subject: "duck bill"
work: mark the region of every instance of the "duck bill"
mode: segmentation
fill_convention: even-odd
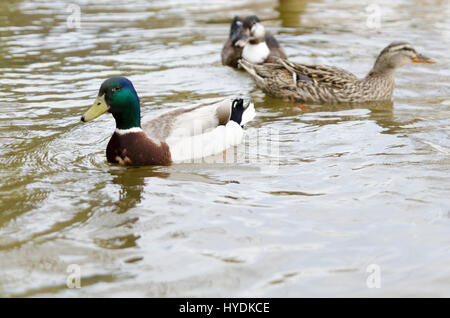
[[[105,95],[103,95],[97,97],[93,105],[85,112],[81,118],[82,123],[83,122],[88,122],[98,117],[109,110],[110,107],[107,104],[105,100]]]
[[[418,53],[417,57],[413,58],[412,61],[412,62],[417,63],[434,63],[436,62],[432,59],[423,55],[419,54]]]
[[[234,46],[237,47],[243,48],[250,40],[250,38],[246,35],[241,35],[241,38],[235,42]]]

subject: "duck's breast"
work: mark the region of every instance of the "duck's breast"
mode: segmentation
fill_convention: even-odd
[[[124,130],[116,130],[109,141],[106,152],[107,160],[111,163],[129,166],[152,165],[165,165],[172,162],[171,153],[168,145],[164,142],[157,143],[148,138],[146,134],[139,128]]]

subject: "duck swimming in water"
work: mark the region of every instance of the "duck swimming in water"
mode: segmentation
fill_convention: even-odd
[[[240,99],[225,99],[210,103],[205,103],[177,108],[164,113],[141,124],[140,103],[138,96],[130,80],[123,77],[113,77],[103,82],[101,86],[96,100],[89,110],[81,117],[81,121],[88,122],[107,112],[112,114],[116,123],[116,128],[107,146],[106,155],[108,162],[115,164],[132,166],[149,165],[162,165],[201,158],[221,153],[232,146],[238,145],[242,140],[244,131],[242,127],[255,116],[254,106],[251,102]]]
[[[243,47],[236,44],[243,36],[243,19],[238,16],[235,16],[231,24],[230,29],[229,37],[222,48],[221,57],[222,64],[236,68],[238,67],[238,60],[241,59]]]
[[[251,15],[243,19],[239,16],[235,16],[231,24],[229,37],[223,47],[221,55],[222,64],[234,67],[239,67],[238,60],[244,58],[257,63],[269,62],[270,61],[274,62],[273,57],[278,57],[286,59],[286,55],[273,35],[266,32],[264,27],[257,16]]]
[[[254,79],[259,87],[270,96],[296,102],[325,103],[359,103],[373,101],[388,101],[392,99],[394,87],[394,77],[396,69],[410,63],[435,63],[433,60],[418,53],[408,42],[393,42],[381,51],[372,68],[364,78],[359,78],[347,71],[337,67],[322,65],[311,65],[294,63],[283,59],[278,59],[277,63],[256,64],[244,59],[240,60],[240,64]]]

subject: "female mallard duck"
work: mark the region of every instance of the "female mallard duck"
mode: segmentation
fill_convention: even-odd
[[[300,102],[323,103],[357,103],[373,101],[382,101],[391,100],[394,88],[394,74],[396,69],[412,62],[429,63],[434,63],[433,60],[418,53],[410,44],[403,42],[394,42],[381,51],[372,69],[364,78],[360,79],[351,73],[336,67],[321,65],[311,65],[299,64],[279,59],[277,64],[270,64],[256,65],[240,59],[240,64],[255,80],[258,86],[268,94],[274,97]]]
[[[229,38],[225,43],[222,50],[221,57],[223,65],[227,65],[233,67],[239,67],[238,60],[243,58],[253,63],[273,62],[275,57],[286,58],[286,55],[273,35],[266,33],[264,27],[257,16],[253,15],[243,19],[238,16],[234,18],[231,24]]]
[[[205,103],[171,110],[145,122],[141,126],[140,105],[138,96],[131,82],[123,77],[116,77],[106,80],[101,86],[97,98],[93,105],[80,119],[84,122],[91,121],[106,112],[110,112],[114,117],[116,124],[116,129],[109,142],[106,151],[107,160],[111,163],[123,165],[163,165],[183,161],[201,158],[220,153],[230,147],[240,143],[243,136],[242,126],[253,118],[255,114],[253,104],[240,99],[230,100],[226,99],[212,103]]]

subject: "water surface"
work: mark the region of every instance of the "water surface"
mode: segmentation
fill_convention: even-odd
[[[278,297],[329,296],[450,296],[450,67],[450,3],[446,1],[378,1],[382,14],[380,28],[368,28],[369,1],[210,1],[136,1],[132,4],[99,0],[70,1],[81,8],[80,29],[66,23],[71,13],[68,1],[18,0],[0,2],[0,296],[274,296]],[[248,128],[249,133],[261,128],[277,132],[279,155],[262,152],[257,160],[232,164],[183,164],[161,167],[121,168],[107,164],[104,150],[115,126],[111,116],[103,116],[88,124],[79,123],[80,116],[93,101],[103,79],[119,75],[129,77],[140,95],[144,118],[178,107],[226,96],[248,96],[254,100],[258,115]],[[394,40],[409,41],[420,51],[438,61],[435,65],[408,65],[397,72],[393,103],[358,105],[309,105],[305,113],[290,103],[266,97],[245,73],[220,65],[220,51],[233,16],[255,13],[275,35],[293,61],[337,65],[364,77],[381,49]],[[82,289],[67,289],[68,265],[79,264],[82,276]],[[370,263],[381,268],[381,289],[369,289],[366,283]],[[241,153],[249,149],[249,140],[235,150]]]

